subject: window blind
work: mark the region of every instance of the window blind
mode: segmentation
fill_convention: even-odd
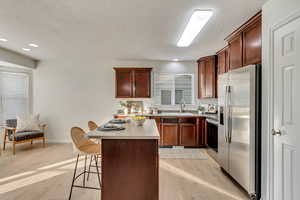
[[[19,73],[1,72],[0,70],[0,123],[4,123],[6,119],[12,119],[16,118],[17,115],[28,114],[29,112],[29,75],[24,73]]]
[[[154,100],[156,105],[174,105],[182,103],[189,104],[193,104],[193,74],[178,74],[166,73],[158,72],[154,74]]]

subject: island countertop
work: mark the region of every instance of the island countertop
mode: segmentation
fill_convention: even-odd
[[[99,131],[97,130],[91,131],[87,133],[87,137],[92,139],[159,139],[160,137],[158,129],[155,120],[149,119],[147,119],[143,125],[144,126],[138,126],[132,121],[128,123],[121,125],[125,127],[125,130],[117,131]]]

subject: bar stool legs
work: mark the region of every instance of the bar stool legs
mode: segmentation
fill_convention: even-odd
[[[89,167],[88,169],[87,182],[89,180],[90,170],[92,164],[93,156],[91,156],[90,159]]]
[[[86,172],[85,174],[86,170],[86,165],[87,159],[87,155],[85,155],[84,169],[83,177],[84,175],[83,182],[83,187],[85,187],[85,186]]]
[[[93,158],[94,160],[96,158],[98,162],[101,157],[101,156],[98,155],[96,156],[92,156],[90,157],[90,161],[88,170],[87,181],[89,180],[90,173],[91,167],[97,167],[94,165],[92,165]],[[98,169],[99,168],[101,168],[101,164],[100,167],[97,162]]]
[[[74,171],[72,183],[70,192],[69,196],[69,200],[71,200],[72,192],[74,183],[76,179],[75,179],[78,163],[79,157],[79,153],[77,156],[77,158]]]
[[[98,156],[96,155],[92,155],[91,158],[88,172],[86,169],[87,159],[87,155],[85,155],[84,167],[84,171],[76,176],[77,169],[78,165],[79,158],[79,154],[78,153],[77,158],[74,171],[72,183],[69,196],[69,200],[71,200],[73,188],[75,187],[80,188],[93,189],[97,190],[101,190],[101,182],[99,169],[98,162]],[[87,179],[88,181],[89,175],[90,173],[97,174],[99,184],[99,188],[94,187],[90,187],[86,186],[86,182],[85,181],[86,177],[85,173],[88,173]],[[82,174],[83,176],[83,185],[76,185],[74,184],[76,179],[81,176]],[[90,169],[92,165],[91,165],[93,158],[95,161],[95,167],[97,172],[91,172]]]
[[[101,187],[101,183],[99,170],[98,163],[98,156],[95,156],[96,170],[98,175],[98,179],[100,187]]]

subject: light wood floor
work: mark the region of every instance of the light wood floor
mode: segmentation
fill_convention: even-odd
[[[60,200],[67,199],[69,192],[76,155],[73,151],[72,146],[68,144],[49,144],[43,149],[41,144],[34,144],[31,148],[30,144],[17,145],[17,154],[13,157],[10,147],[0,156],[0,200]],[[225,175],[221,172],[217,164],[210,158],[203,160],[163,159],[160,160],[160,200],[240,200],[249,199],[243,191]],[[100,200],[100,195],[99,191],[79,189],[75,188],[73,194],[72,200]],[[97,186],[96,177],[92,176],[89,185]],[[205,149],[201,150],[206,153]]]

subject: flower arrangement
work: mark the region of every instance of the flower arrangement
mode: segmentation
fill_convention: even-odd
[[[130,108],[130,104],[126,102],[120,101],[119,102],[119,103],[122,108],[125,115],[127,115],[129,112]]]

